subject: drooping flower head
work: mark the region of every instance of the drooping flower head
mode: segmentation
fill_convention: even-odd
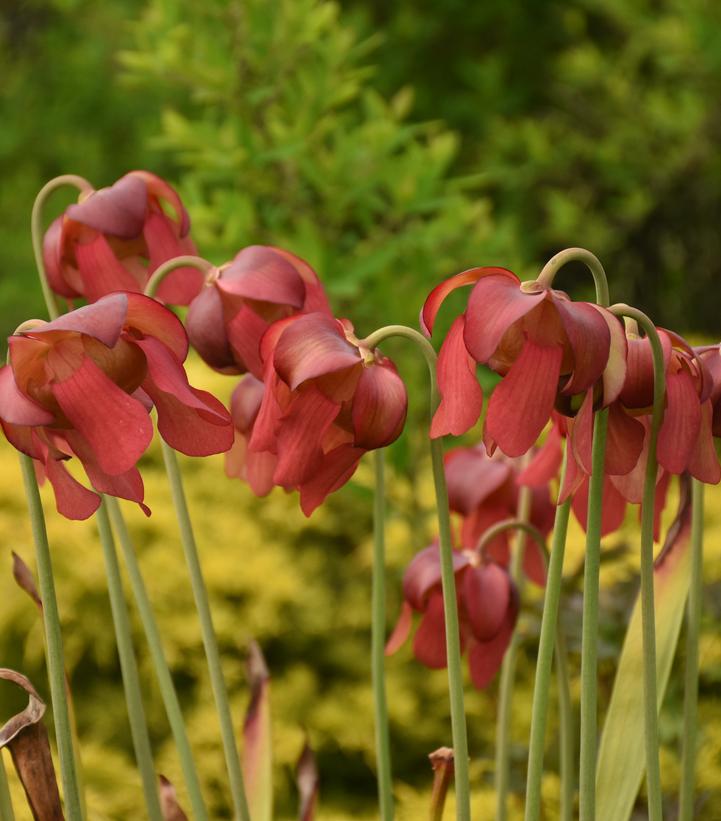
[[[508,458],[498,451],[490,457],[482,443],[477,446],[456,448],[446,454],[445,464],[450,510],[461,515],[460,541],[464,548],[472,550],[486,531],[496,523],[517,517],[522,466],[521,460]],[[533,486],[529,521],[546,537],[553,528],[555,510],[546,481]],[[545,567],[546,561],[539,546],[535,541],[527,539],[524,552],[524,571],[531,580],[540,585],[545,584],[546,572]],[[504,567],[508,566],[510,558],[509,531],[504,531],[485,546],[486,555]]]
[[[460,637],[462,650],[467,652],[471,679],[476,687],[484,688],[490,684],[499,668],[515,627],[519,608],[518,592],[506,569],[488,557],[482,557],[473,551],[454,551],[453,558],[459,614]],[[414,611],[422,615],[414,637],[413,652],[416,659],[429,668],[438,669],[447,666],[445,630],[439,547],[435,543],[416,554],[406,570],[403,582],[403,604],[399,619],[386,647],[387,655],[396,652],[409,636],[412,627]]]
[[[517,276],[504,268],[474,268],[452,277],[434,289],[426,300],[421,316],[422,328],[430,335],[439,309],[446,296],[460,286],[474,284],[466,310],[454,322],[439,353],[438,378],[442,400],[433,420],[431,435],[462,434],[477,421],[482,405],[482,395],[475,373],[475,363],[485,364],[504,378],[494,390],[488,407],[485,426],[485,440],[491,451],[497,446],[509,456],[519,456],[527,452],[542,432],[556,404],[569,405],[578,396],[593,388],[599,405],[606,405],[617,396],[623,383],[625,366],[625,338],[618,320],[604,309],[590,303],[571,301],[566,294],[538,282],[521,283]]]
[[[159,432],[172,447],[191,456],[224,452],[231,446],[233,434],[228,411],[211,394],[190,387],[183,366],[188,350],[186,333],[176,316],[153,299],[136,293],[115,293],[48,323],[38,323],[9,338],[9,365],[0,368],[0,423],[9,442],[36,461],[53,486],[59,511],[70,518],[88,518],[99,505],[99,496],[79,483],[66,469],[65,462],[74,456],[82,463],[94,490],[143,503],[143,484],[136,465],[152,439],[153,429],[148,410],[156,406]]]
[[[352,476],[364,452],[389,445],[401,434],[407,412],[407,394],[404,384],[392,362],[376,350],[370,351],[355,336],[350,321],[336,319],[324,313],[315,312],[278,321],[264,334],[261,349],[264,386],[246,377],[236,390],[233,403],[233,412],[236,428],[236,447],[228,465],[236,474],[245,471],[255,492],[267,492],[272,485],[300,491],[302,509],[308,515],[331,493],[343,485]]]
[[[54,292],[69,299],[81,297],[93,302],[114,291],[142,292],[151,275],[159,265],[174,257],[196,253],[190,234],[190,219],[178,195],[166,181],[148,171],[131,171],[109,187],[81,194],[78,203],[70,205],[63,214],[52,222],[44,237],[43,256],[49,284]],[[202,272],[190,267],[174,270],[159,286],[157,297],[170,304],[187,305],[202,287]]]
[[[317,275],[305,261],[283,249],[267,246],[250,246],[241,250],[231,262],[212,271],[201,291],[191,303],[186,320],[186,326],[191,343],[208,365],[223,373],[234,374],[249,372],[262,380],[263,370],[260,355],[260,341],[270,325],[277,320],[301,313],[320,312],[331,315],[330,307]]]

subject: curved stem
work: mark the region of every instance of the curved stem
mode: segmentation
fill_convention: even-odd
[[[374,504],[374,546],[372,576],[372,679],[374,699],[375,719],[376,751],[378,774],[378,792],[381,817],[384,821],[390,821],[394,815],[388,714],[385,681],[385,633],[386,629],[385,586],[385,508],[384,449],[378,449],[373,454],[375,471]]]
[[[553,655],[557,625],[565,547],[571,503],[571,498],[557,506],[549,562],[535,675],[526,792],[525,821],[538,821],[541,813],[541,792],[543,768],[543,759]],[[569,454],[567,442],[559,487],[563,487]]]
[[[64,798],[65,812],[69,821],[81,821],[82,813],[69,709],[65,685],[64,656],[59,614],[51,559],[44,516],[32,459],[24,454],[20,454],[20,460],[36,552],[36,557],[46,641],[47,667]]]
[[[588,268],[593,276],[596,289],[596,303],[604,307],[608,307],[610,300],[608,284],[604,269],[599,259],[592,253],[584,248],[572,247],[563,250],[556,254],[545,264],[536,281],[546,287],[551,287],[554,279],[560,268],[569,262],[576,261],[584,263]]]
[[[595,817],[595,780],[597,749],[597,663],[599,608],[601,532],[605,456],[609,409],[602,409],[595,414],[593,429],[592,462],[592,471],[589,484],[584,569],[582,639],[580,719],[580,758],[579,783],[580,821],[592,821]]]
[[[109,496],[105,498],[113,528],[121,546],[130,583],[147,640],[167,718],[174,738],[193,811],[193,817],[199,821],[207,821],[208,815],[202,796],[200,784],[174,683],[164,653],[161,635],[157,625],[129,532],[116,498]]]
[[[686,652],[682,762],[682,774],[679,799],[679,821],[692,821],[694,814],[694,798],[698,711],[699,642],[702,608],[703,586],[703,532],[704,510],[704,484],[693,478],[692,483],[691,578],[687,609]]]
[[[47,182],[36,196],[32,209],[31,220],[31,231],[33,251],[45,301],[51,321],[59,316],[59,312],[55,296],[50,287],[48,282],[43,259],[43,209],[48,198],[57,189],[66,186],[73,186],[83,193],[93,190],[91,184],[82,177],[75,175],[61,175]]]
[[[124,596],[117,554],[108,516],[106,500],[102,499],[96,514],[97,523],[105,562],[109,594],[127,708],[136,761],[140,772],[147,811],[151,821],[162,821],[163,817],[159,800],[156,775],[143,703],[140,681],[132,641],[129,616]]]
[[[183,486],[181,473],[174,450],[161,438],[161,446],[181,536],[181,540],[190,577],[196,607],[200,621],[202,638],[214,697],[219,719],[226,766],[228,772],[235,817],[244,821],[250,820],[232,717],[208,597]]]
[[[654,397],[642,502],[641,543],[641,593],[644,672],[645,747],[649,821],[662,821],[662,794],[659,755],[654,593],[653,560],[655,494],[657,471],[657,442],[664,411],[665,389],[665,371],[663,351],[657,331],[650,319],[640,310],[624,304],[616,304],[609,309],[617,316],[627,316],[637,321],[649,340],[652,349],[654,370]]]
[[[441,439],[431,439],[430,444],[438,522],[447,655],[452,732],[453,738],[457,816],[458,821],[470,821],[470,791],[468,749],[461,661],[461,650],[449,508]],[[425,358],[429,370],[430,380],[431,414],[435,412],[439,402],[436,374],[436,353],[432,345],[417,330],[401,325],[392,325],[380,329],[369,335],[363,343],[372,350],[384,340],[393,337],[402,337],[415,343]]]
[[[496,798],[496,821],[506,821],[508,815],[507,802],[509,782],[509,774],[511,709],[518,649],[520,644],[520,633],[516,628],[513,632],[502,663],[499,684],[499,700],[496,730],[495,769],[494,775]],[[486,544],[502,532],[515,527],[520,530],[511,559],[510,574],[521,599],[524,580],[522,568],[526,544],[526,533],[532,535],[535,540],[543,542],[543,536],[529,522],[533,494],[530,486],[522,486],[519,491],[517,510],[517,519],[499,523],[485,531],[477,546],[477,551],[481,554]]]
[[[209,261],[197,256],[187,255],[173,258],[160,265],[154,272],[149,279],[144,290],[145,295],[155,297],[158,289],[165,277],[173,271],[182,267],[192,267],[196,268],[202,272],[207,273],[215,267]]]
[[[2,750],[0,748],[0,821],[14,821],[15,817],[10,793]]]

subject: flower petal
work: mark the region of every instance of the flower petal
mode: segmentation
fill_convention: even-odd
[[[478,421],[482,408],[483,397],[482,390],[477,378],[475,362],[466,349],[464,339],[465,317],[461,315],[455,319],[440,349],[437,364],[438,387],[441,399],[432,421],[430,434],[432,439],[448,434],[459,436],[466,432]]]
[[[473,637],[482,642],[491,640],[499,631],[505,620],[511,594],[511,586],[508,573],[495,562],[474,567],[469,567],[464,574],[461,598]]]
[[[295,265],[275,249],[269,246],[254,245],[242,249],[224,270],[217,283],[219,289],[228,295],[288,306],[299,310],[303,305],[306,295],[306,287]]]
[[[303,280],[305,287],[305,295],[303,306],[303,312],[320,312],[332,315],[328,299],[318,276],[311,266],[303,259],[290,252],[280,248],[267,246],[292,264]]]
[[[701,411],[698,394],[690,375],[685,369],[675,373],[666,373],[666,392],[667,402],[662,424],[659,431],[657,456],[659,464],[671,473],[679,474],[686,470],[693,453],[701,426]]]
[[[425,611],[415,635],[413,645],[413,652],[416,659],[425,666],[434,669],[443,669],[447,664],[446,655],[445,624],[443,602],[443,596],[439,589],[430,594]]]
[[[608,477],[604,477],[602,496],[602,509],[601,532],[602,537],[618,530],[623,523],[625,517],[626,501],[618,491]],[[575,515],[585,532],[587,527],[588,513],[589,481],[587,477],[574,495],[572,506]]]
[[[9,424],[24,426],[50,425],[54,420],[54,416],[20,391],[15,381],[13,372],[10,366],[4,365],[0,367],[0,418]]]
[[[398,620],[386,643],[385,650],[385,655],[391,655],[398,651],[408,638],[412,627],[413,615],[413,611],[409,604],[404,601],[402,605]]]
[[[181,237],[186,236],[190,229],[190,220],[187,212],[179,196],[173,187],[160,177],[146,170],[134,170],[125,176],[140,178],[147,186],[148,197],[157,211],[162,211],[161,201],[167,202],[172,208],[175,213],[175,220],[178,224],[179,233]]]
[[[547,575],[546,559],[542,549],[533,539],[526,539],[525,549],[523,557],[523,569],[524,573],[532,582],[541,587],[545,587]]]
[[[306,516],[310,516],[313,511],[324,501],[326,497],[340,488],[349,480],[357,468],[359,461],[366,451],[346,444],[338,447],[323,456],[321,465],[309,480],[303,482],[299,487],[301,509]]]
[[[593,400],[593,390],[589,389],[576,416],[568,424],[570,439],[573,449],[573,453],[579,465],[589,476],[592,472],[592,450],[594,419]]]
[[[430,590],[441,583],[441,572],[439,547],[437,543],[425,548],[415,555],[406,569],[403,580],[403,595],[414,610],[421,611],[426,608],[427,596]],[[453,551],[453,565],[455,574],[468,565],[468,560],[461,552]]]
[[[643,448],[645,433],[644,425],[636,418],[631,416],[625,412],[620,402],[615,402],[610,405],[609,412],[606,453],[605,460],[605,473],[612,475],[624,475],[630,473],[638,462]]]
[[[194,256],[198,253],[190,237],[178,237],[176,224],[164,213],[149,213],[142,229],[149,255],[148,274],[152,274],[160,265],[175,257],[188,255]],[[161,282],[156,293],[157,299],[163,302],[176,305],[189,305],[202,289],[205,277],[203,272],[193,266],[185,266],[171,271]]]
[[[402,431],[406,419],[408,399],[405,385],[392,362],[388,358],[363,368],[356,389],[352,407],[352,418],[355,446],[368,450],[384,447],[396,440]]]
[[[80,484],[68,471],[63,462],[49,457],[44,464],[46,476],[52,485],[56,501],[57,512],[71,520],[85,520],[95,513],[100,504],[100,496]]]
[[[508,504],[513,507],[515,495],[510,481],[512,474],[512,466],[503,460],[489,458],[482,444],[472,448],[458,448],[448,452],[445,462],[445,472],[447,483],[450,509],[465,516],[470,514],[508,482]]]
[[[483,689],[490,684],[500,667],[514,631],[518,613],[518,596],[514,588],[513,593],[504,624],[494,638],[484,643],[474,639],[469,642],[468,653],[469,668],[472,682],[476,688]]]
[[[136,332],[132,335],[136,338],[138,331],[146,337],[157,339],[170,349],[180,362],[184,362],[188,352],[188,338],[182,323],[174,313],[154,299],[139,293],[126,293],[128,303],[126,323],[127,327]]]
[[[477,283],[482,277],[498,275],[509,277],[518,285],[519,281],[515,274],[505,268],[495,267],[479,267],[466,270],[445,280],[431,291],[424,304],[420,317],[420,324],[423,331],[427,336],[431,337],[437,312],[445,299],[453,290],[466,285]]]
[[[464,336],[467,349],[477,362],[485,363],[492,357],[507,330],[516,322],[525,316],[548,297],[549,292],[545,290],[533,293],[521,290],[519,281],[515,276],[501,275],[494,275],[480,279],[474,287],[469,299],[467,310]]]
[[[544,347],[527,340],[520,354],[508,373],[496,387],[490,399],[486,421],[486,434],[507,456],[520,456],[527,452],[538,438],[548,421],[552,411],[557,390],[563,351],[558,347]]]
[[[141,403],[117,387],[95,364],[89,357],[84,357],[82,365],[66,379],[52,383],[51,390],[63,412],[73,426],[88,442],[102,471],[111,475],[119,475],[131,469],[148,447],[153,435],[153,427],[147,412]]]
[[[334,319],[318,312],[299,316],[285,328],[276,344],[273,359],[275,369],[282,379],[294,390],[305,381],[323,375],[340,371],[361,364],[360,350],[347,341],[339,323]]]
[[[119,338],[128,314],[128,295],[123,293],[114,293],[90,305],[84,306],[61,316],[56,319],[25,332],[23,336],[42,340],[45,333],[50,334],[56,331],[67,331],[81,333],[94,338],[110,348],[114,347]]]
[[[128,291],[137,292],[141,290],[142,283],[123,265],[114,252],[104,235],[99,234],[89,242],[77,243],[74,248],[79,272],[83,287],[83,294],[90,302],[94,302],[107,295],[117,291]]]
[[[232,393],[230,409],[231,415],[235,428],[245,435],[249,435],[259,411],[262,401],[265,387],[263,382],[248,374],[242,378]]]
[[[649,340],[645,338],[629,337],[628,342],[627,367],[626,378],[620,396],[620,400],[625,407],[631,409],[639,409],[651,408],[653,401],[653,391],[654,381],[652,352]],[[672,345],[668,334],[661,329],[657,329],[664,353],[664,361],[667,368],[671,355]]]
[[[225,325],[222,302],[217,288],[211,286],[203,288],[190,304],[185,321],[185,325],[190,343],[206,363],[216,370],[226,374],[235,374],[240,370],[236,364],[231,350]]]
[[[554,420],[551,428],[544,442],[532,457],[531,461],[518,476],[516,481],[520,485],[527,485],[533,487],[544,486],[557,477],[559,473],[563,457],[562,443],[563,437],[560,427]]]
[[[608,363],[611,336],[608,324],[596,306],[589,303],[568,301],[560,297],[554,297],[552,291],[552,301],[558,312],[569,342],[573,357],[573,369],[570,377],[563,387],[562,394],[569,395],[581,393],[592,387],[600,378]]]
[[[68,217],[100,232],[126,239],[137,237],[141,233],[147,209],[147,188],[143,179],[128,173],[111,186],[94,191],[81,202],[69,206],[66,212]]]
[[[240,368],[249,371],[259,378],[263,375],[263,361],[261,357],[261,342],[270,325],[250,307],[243,304],[225,328],[229,345],[236,365]]]
[[[701,424],[699,434],[696,440],[688,465],[689,472],[700,481],[711,484],[717,484],[721,479],[721,469],[714,445],[712,430],[713,409],[710,400],[706,400],[701,406]]]

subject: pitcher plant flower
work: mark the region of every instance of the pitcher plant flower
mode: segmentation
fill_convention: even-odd
[[[55,293],[71,300],[81,297],[93,302],[114,291],[142,292],[151,275],[159,265],[174,257],[196,253],[190,234],[190,218],[176,191],[163,179],[147,171],[131,171],[109,187],[80,194],[79,202],[71,205],[49,227],[43,239],[43,258],[49,285]],[[157,297],[170,304],[187,305],[202,287],[202,273],[193,268],[186,267],[175,270],[161,285]]]
[[[234,398],[234,417],[238,433],[248,442],[235,447],[245,449],[245,465],[251,459],[264,473],[258,476],[256,488],[268,487],[271,468],[273,485],[300,490],[301,508],[308,515],[331,493],[343,485],[354,473],[364,452],[389,445],[401,434],[408,409],[406,388],[393,363],[378,351],[365,348],[355,335],[351,323],[320,312],[315,312],[275,322],[264,335],[261,347],[261,358],[264,364],[264,387],[259,407],[254,409],[261,392],[258,385],[248,380],[241,383]]]
[[[156,301],[137,293],[115,293],[49,322],[34,322],[9,338],[9,364],[0,368],[0,422],[7,439],[19,450],[32,457],[53,486],[59,512],[69,518],[82,519],[92,515],[100,501],[96,491],[143,503],[144,491],[137,463],[149,445],[154,431],[148,411],[156,407],[159,432],[167,443],[184,454],[199,456],[222,452],[231,447],[233,434],[229,413],[213,395],[190,387],[183,366],[189,348],[185,331],[175,315]],[[94,490],[87,489],[67,470],[66,462],[74,456],[82,465]]]
[[[528,451],[544,429],[556,404],[567,406],[591,388],[595,393],[598,406],[606,406],[615,399],[621,389],[625,373],[625,339],[620,322],[604,309],[591,303],[573,301],[564,293],[539,282],[522,282],[509,270],[495,266],[470,269],[450,278],[435,288],[427,298],[421,314],[421,325],[427,336],[431,335],[438,310],[449,293],[463,285],[473,285],[465,312],[455,320],[439,352],[438,379],[442,400],[433,420],[431,432],[435,438],[449,433],[460,435],[475,423],[482,408],[482,394],[475,375],[475,363],[483,364],[504,377],[494,390],[488,405],[485,423],[485,441],[491,452],[497,445],[507,456],[520,456]]]
[[[285,250],[269,246],[252,245],[242,249],[231,262],[212,270],[203,287],[191,303],[186,320],[186,326],[191,344],[208,365],[222,373],[237,374],[249,372],[262,380],[263,369],[260,357],[260,341],[272,322],[301,313],[319,312],[331,315],[330,307],[317,274],[304,260]]]
[[[487,555],[481,556],[473,550],[455,551],[453,557],[460,625],[462,650],[467,653],[472,683],[481,690],[490,684],[500,667],[515,626],[519,609],[519,599],[517,590],[507,570]],[[403,602],[400,616],[386,647],[386,654],[395,653],[406,641],[411,632],[414,612],[422,615],[413,640],[413,653],[415,658],[426,667],[437,670],[446,666],[445,624],[441,584],[440,552],[436,543],[417,553],[406,570],[403,581]]]

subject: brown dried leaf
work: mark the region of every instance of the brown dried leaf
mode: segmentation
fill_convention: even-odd
[[[299,796],[299,821],[314,821],[318,797],[319,777],[315,755],[306,737],[302,752],[296,765],[296,780]]]
[[[13,564],[13,575],[17,585],[29,595],[41,611],[43,606],[32,571],[20,556],[12,550]]]
[[[164,821],[188,821],[188,817],[181,807],[177,799],[177,794],[173,785],[164,775],[160,774],[159,779],[160,785],[159,790],[161,805],[161,810],[163,815]]]

